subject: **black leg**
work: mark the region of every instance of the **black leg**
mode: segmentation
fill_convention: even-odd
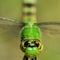
[[[26,54],[23,58],[23,60],[28,60],[28,56],[27,58]]]
[[[38,58],[34,57],[30,60],[38,60],[36,59]]]

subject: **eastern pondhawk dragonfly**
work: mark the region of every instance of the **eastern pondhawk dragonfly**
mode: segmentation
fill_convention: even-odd
[[[39,35],[41,35],[39,33],[41,33],[42,30],[42,33],[47,33],[48,35],[47,38],[44,38],[49,40],[48,36],[52,37],[51,35],[56,35],[57,36],[57,34],[60,34],[60,28],[59,28],[60,27],[59,25],[60,25],[60,22],[40,22],[40,23],[35,22],[37,19],[35,21],[33,21],[34,20],[34,18],[37,18],[33,16],[36,15],[35,13],[36,13],[35,8],[33,7],[33,9],[31,8],[30,7],[34,6],[34,4],[31,5],[31,4],[22,4],[29,7],[29,8],[27,8],[27,10],[24,10],[25,14],[27,14],[26,16],[28,16],[28,15],[32,15],[32,17],[34,17],[34,18],[32,18],[32,21],[29,21],[27,22],[28,23],[28,25],[25,23],[25,21],[28,21],[26,20],[21,23],[20,23],[21,22],[13,19],[9,19],[9,18],[0,17],[0,28],[2,28],[2,30],[9,30],[10,28],[14,28],[14,30],[12,32],[10,31],[10,33],[12,33],[14,35],[14,33],[17,33],[18,32],[19,34],[20,28],[22,28],[22,27],[25,28],[25,25],[27,25],[28,28],[26,30],[21,29],[23,30],[23,33],[22,34],[20,34],[20,37],[21,37],[21,45],[22,47],[21,48],[23,50],[23,52],[25,52],[26,55],[24,56],[23,60],[28,60],[29,58],[28,57],[30,57],[31,58],[31,60],[36,60],[36,56],[35,55],[40,52],[38,52],[39,49],[41,51],[43,47],[42,47],[41,41],[37,39],[31,39],[31,41],[28,38],[32,38],[34,36],[34,38],[36,38],[36,36],[40,39],[41,37]],[[32,24],[32,22],[34,22],[34,23],[36,26],[33,26],[33,28],[31,30],[28,25],[30,25],[30,27],[32,26],[31,24]],[[35,0],[32,1],[29,1],[29,3],[34,3],[35,2]],[[37,28],[39,26],[40,27],[41,31],[38,31],[39,28]],[[29,35],[27,38],[27,39],[25,38],[27,35]],[[27,2],[28,0],[23,0]],[[24,18],[25,16],[21,17]],[[31,33],[32,30],[34,31]],[[31,9],[33,10],[31,11]],[[21,35],[23,36],[21,37]],[[30,55],[32,56],[30,57]],[[24,20],[24,19],[21,19]],[[12,35],[9,35],[12,36]],[[29,12],[27,13],[27,12]],[[17,27],[15,28],[15,27]],[[24,39],[26,39],[24,40]],[[52,44],[52,42],[51,43]],[[36,49],[34,50],[34,49]],[[32,13],[32,14],[31,14]],[[34,14],[33,13],[34,13]],[[28,19],[29,20],[29,19]],[[31,20],[31,19],[30,19]],[[28,29],[29,28],[29,29]],[[36,28],[37,28],[37,29]],[[15,30],[16,29],[16,30]],[[30,30],[29,29],[30,29]],[[36,30],[35,30],[36,29]],[[15,32],[14,31],[15,31]],[[22,31],[21,31],[22,32]],[[31,33],[31,34],[30,34]],[[33,33],[33,34],[32,34]],[[18,35],[18,34],[17,34]],[[30,35],[29,34],[30,34]],[[43,36],[43,35],[42,35]],[[51,46],[50,46],[51,47]],[[32,49],[32,50],[31,49]],[[40,59],[39,60],[40,60]]]

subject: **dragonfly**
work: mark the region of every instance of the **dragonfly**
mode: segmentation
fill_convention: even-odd
[[[41,40],[41,29],[42,31],[45,31],[45,30],[50,30],[54,32],[55,31],[56,33],[57,29],[54,29],[53,28],[52,29],[48,27],[47,28],[45,26],[47,26],[47,25],[60,25],[60,22],[41,22],[39,23],[37,22],[37,16],[36,16],[36,0],[32,0],[32,1],[31,0],[25,0],[23,1],[23,12],[22,12],[22,19],[23,21],[20,23],[21,22],[14,19],[9,19],[10,18],[0,17],[0,22],[3,22],[0,24],[0,27],[1,27],[1,25],[5,25],[9,27],[12,26],[12,24],[9,23],[7,24],[6,22],[11,22],[14,23],[13,25],[16,25],[16,27],[19,26],[19,28],[21,28],[21,33],[20,33],[21,37],[20,36],[21,44],[20,44],[20,47],[21,49],[26,54],[24,55],[23,60],[29,60],[30,59],[30,60],[37,60],[36,56],[38,53],[43,50],[43,44]],[[58,31],[57,33],[59,33]],[[17,23],[15,24],[15,23]]]

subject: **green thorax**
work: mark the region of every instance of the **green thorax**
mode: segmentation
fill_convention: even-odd
[[[41,36],[41,32],[39,27],[37,25],[33,24],[32,26],[28,24],[26,25],[22,28],[21,35],[21,37],[24,41],[26,39],[30,40],[35,39],[39,39],[40,41]]]

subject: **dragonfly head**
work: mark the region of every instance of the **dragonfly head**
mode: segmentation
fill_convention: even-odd
[[[40,40],[23,40],[21,44],[21,46],[22,46],[24,51],[26,55],[35,55],[39,53],[40,50],[41,52],[42,48],[42,42],[41,44]]]

